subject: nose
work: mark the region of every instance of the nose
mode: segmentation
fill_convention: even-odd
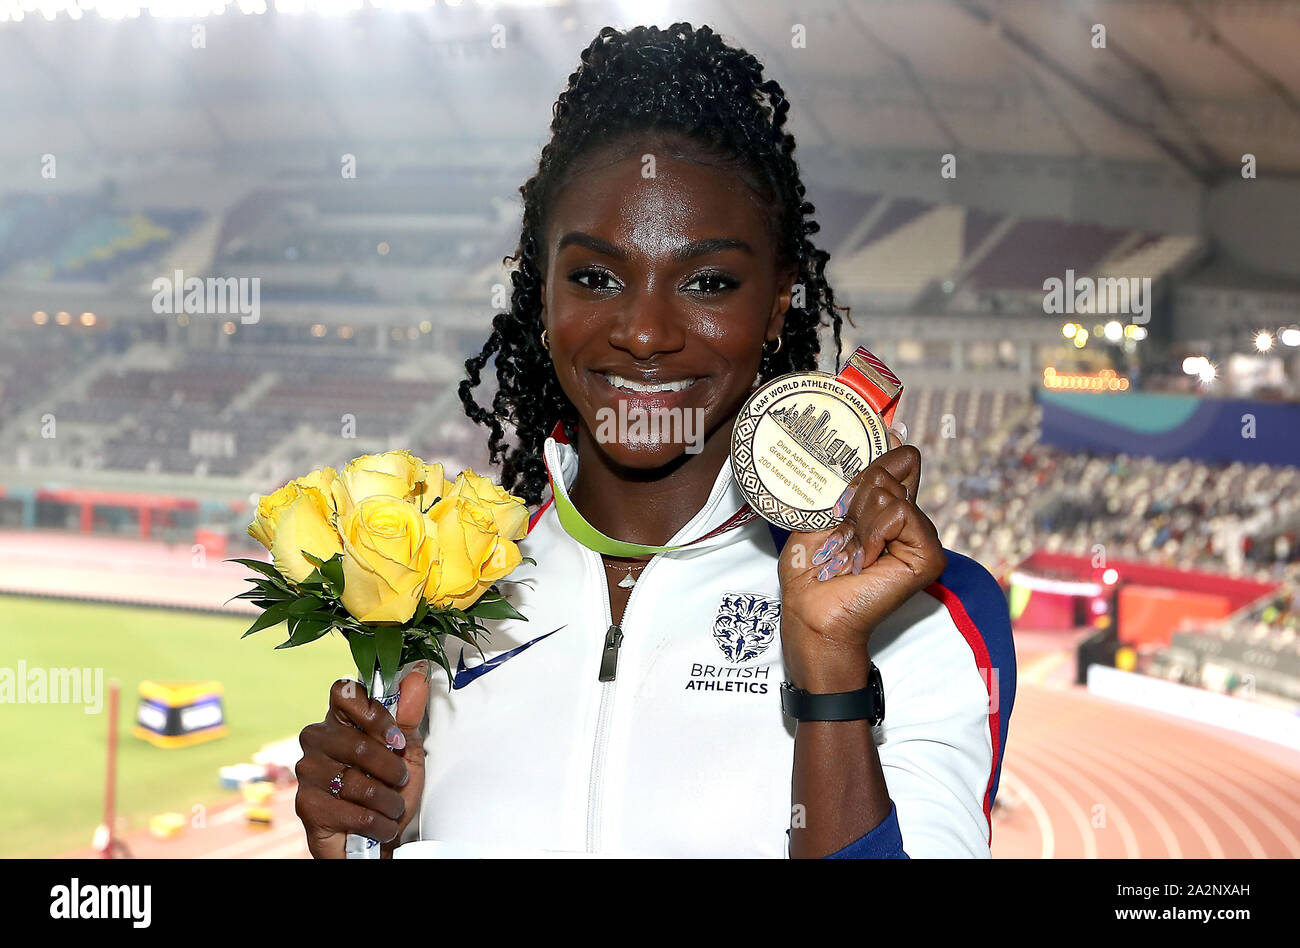
[[[680,351],[684,346],[686,336],[683,317],[671,298],[671,290],[644,289],[640,292],[626,296],[627,306],[610,327],[609,345],[626,352],[635,360],[647,361],[658,355]]]

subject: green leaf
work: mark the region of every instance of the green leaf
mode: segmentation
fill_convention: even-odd
[[[434,660],[446,671],[448,679],[449,687],[454,677],[454,673],[447,657],[444,651],[440,649],[431,649],[429,655]]]
[[[411,627],[418,627],[428,612],[429,604],[427,599],[422,598],[418,604],[410,622]]]
[[[289,617],[289,609],[292,604],[291,602],[278,602],[264,611],[241,637],[245,637],[269,627],[277,625]]]
[[[336,595],[341,595],[344,589],[344,576],[342,562],[342,553],[335,555],[321,565],[320,570],[324,575],[326,583],[331,587],[332,592]]]
[[[293,615],[300,616],[316,611],[326,606],[325,601],[318,596],[308,595],[299,598],[293,601],[288,604],[288,612]]]
[[[382,626],[375,629],[374,638],[384,686],[386,692],[390,691],[400,665],[403,639],[402,628],[395,626]]]
[[[517,619],[527,621],[525,616],[506,600],[502,598],[494,599],[481,599],[466,611],[469,616],[485,619]]]
[[[352,654],[361,680],[368,693],[373,681],[376,658],[376,644],[374,635],[353,631],[346,636]]]
[[[226,561],[237,563],[269,577],[273,579],[281,579],[281,575],[274,565],[263,561],[244,558],[237,558]]]
[[[332,627],[333,623],[327,619],[305,618],[298,622],[295,629],[291,634],[289,639],[275,648],[279,649],[299,646],[315,640],[327,633]]]
[[[531,565],[536,565],[537,561],[529,556],[521,556],[521,563],[527,563]]]
[[[314,566],[319,568],[323,565],[323,561],[319,558],[305,550],[300,550],[300,552],[305,559]]]

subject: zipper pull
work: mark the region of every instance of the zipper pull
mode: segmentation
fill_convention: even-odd
[[[611,682],[615,680],[620,646],[623,638],[623,634],[619,625],[611,624],[605,637],[598,681]]]

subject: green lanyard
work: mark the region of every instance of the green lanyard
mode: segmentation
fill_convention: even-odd
[[[551,485],[553,502],[557,516],[564,530],[575,540],[586,548],[605,555],[631,557],[668,552],[687,548],[740,526],[757,516],[747,503],[718,527],[703,536],[684,544],[660,546],[621,541],[605,535],[590,524],[575,507],[567,494],[567,489],[559,478],[552,473],[548,447],[543,453],[543,458]]]

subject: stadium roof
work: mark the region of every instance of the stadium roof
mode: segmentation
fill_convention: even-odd
[[[1300,6],[1293,0],[1067,2],[1063,0],[828,0],[792,6],[723,0],[649,4],[552,0],[542,3],[460,4],[415,11],[364,8],[342,16],[277,11],[245,16],[263,0],[242,0],[223,15],[197,19],[149,16],[110,20],[85,12],[97,0],[80,0],[75,23],[62,10],[65,0],[0,0],[0,123],[0,160],[20,161],[44,154],[242,153],[262,147],[316,145],[333,148],[487,142],[541,145],[553,100],[599,27],[649,19],[664,25],[683,16],[712,26],[756,54],[789,91],[800,147],[924,150],[1161,162],[1203,183],[1239,169],[1244,152],[1256,155],[1260,175],[1300,173]],[[47,10],[51,21],[34,13],[12,22],[20,9]],[[1096,24],[1105,27],[1105,49],[1095,48]]]

